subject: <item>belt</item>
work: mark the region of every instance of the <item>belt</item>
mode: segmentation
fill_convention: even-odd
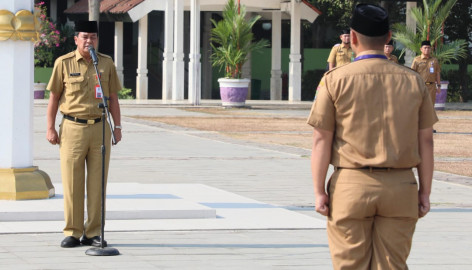
[[[377,171],[386,171],[388,172],[392,170],[408,170],[412,168],[397,168],[383,167],[379,167],[363,166],[365,167],[355,168],[335,167],[335,171],[341,169],[361,170],[369,170],[370,172]]]
[[[101,121],[101,118],[91,119],[80,119],[76,117],[74,117],[67,115],[63,115],[64,118],[68,120],[84,124],[88,124],[91,125],[97,123]]]

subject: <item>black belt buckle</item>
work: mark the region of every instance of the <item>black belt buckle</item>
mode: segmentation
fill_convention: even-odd
[[[80,119],[76,117],[73,117],[68,115],[64,115],[63,117],[68,120],[73,121],[79,123],[85,124],[92,125],[101,121],[101,118],[91,119]]]

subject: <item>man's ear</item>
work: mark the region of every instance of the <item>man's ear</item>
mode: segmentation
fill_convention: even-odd
[[[356,32],[351,30],[350,33],[351,44],[358,44],[358,38]]]
[[[385,44],[386,44],[391,40],[392,36],[392,32],[393,31],[389,30],[388,35],[388,37]]]

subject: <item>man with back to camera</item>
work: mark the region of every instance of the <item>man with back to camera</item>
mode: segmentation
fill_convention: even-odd
[[[408,269],[406,261],[410,252],[413,234],[417,220],[429,213],[433,166],[433,141],[432,126],[437,120],[428,91],[420,75],[410,69],[388,61],[382,50],[391,37],[387,12],[381,7],[368,4],[358,4],[354,10],[351,21],[351,45],[357,56],[354,62],[327,72],[322,79],[307,123],[314,127],[311,164],[315,195],[315,210],[328,217],[327,229],[330,251],[334,269]],[[325,191],[325,179],[330,162],[335,167]],[[418,167],[418,183],[412,171],[412,167]]]
[[[350,45],[350,35],[348,30],[343,30],[341,35],[340,36],[341,44],[337,44],[333,46],[330,53],[327,61],[328,63],[329,70],[333,69],[333,68],[337,67],[350,63],[353,57],[353,53],[352,49]]]
[[[121,130],[120,110],[117,94],[121,87],[112,59],[106,55],[97,52],[98,61],[98,69],[103,89],[99,85],[89,49],[90,45],[96,50],[98,43],[98,27],[96,21],[78,21],[75,28],[76,32],[74,39],[77,46],[75,51],[59,57],[55,62],[52,74],[47,89],[51,91],[47,111],[47,139],[52,145],[59,144],[60,150],[61,170],[64,196],[65,238],[61,243],[61,247],[68,248],[83,245],[101,246],[101,213],[102,157],[101,151],[102,139],[102,109],[97,106],[102,102],[101,96],[109,97],[108,106],[115,125],[114,134],[116,144],[122,139]],[[105,161],[105,182],[107,175],[110,156],[111,132],[107,124],[105,135],[106,156]],[[55,121],[58,108],[63,116],[58,134],[55,128]],[[87,219],[84,225],[84,210],[85,184],[87,188]]]

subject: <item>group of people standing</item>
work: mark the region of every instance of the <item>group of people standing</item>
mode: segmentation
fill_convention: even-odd
[[[436,94],[440,94],[440,66],[438,60],[432,54],[432,49],[430,41],[426,40],[421,43],[421,55],[415,57],[410,68],[419,73],[425,82],[431,96],[431,99],[434,105],[436,98]],[[340,36],[341,43],[334,45],[331,50],[327,61],[329,70],[353,62],[355,58],[355,55],[350,45],[350,35],[349,30],[343,30]],[[387,59],[395,63],[399,64],[397,56],[391,53],[395,50],[392,38],[390,41],[384,45],[384,53]]]
[[[429,212],[434,161],[433,152],[433,126],[438,120],[434,108],[435,93],[439,90],[440,68],[437,59],[431,56],[431,44],[427,41],[422,42],[422,54],[414,59],[411,69],[397,64],[397,59],[391,54],[393,47],[387,12],[379,6],[368,4],[358,4],[353,12],[349,30],[340,35],[342,43],[334,47],[328,59],[330,69],[320,81],[307,123],[313,127],[313,145],[311,161],[316,211],[328,217],[327,228],[330,250],[334,269],[408,269],[406,262],[409,254],[417,220]],[[101,123],[112,119],[102,119],[99,107],[102,95],[106,96],[115,127],[105,131],[106,149],[110,149],[112,133],[116,144],[122,139],[120,107],[117,94],[121,87],[112,59],[108,56],[97,53],[98,68],[94,71],[93,51],[98,46],[98,28],[96,22],[78,22],[76,26],[75,43],[78,49],[57,59],[48,87],[51,92],[47,113],[47,139],[51,144],[60,146],[61,169],[64,192],[65,236],[60,247],[69,248],[81,245],[106,246],[106,242],[100,236],[100,212],[101,138]],[[56,115],[59,109],[62,115],[59,132],[56,131]],[[326,177],[329,163],[336,169],[326,184]],[[84,204],[85,190],[87,190],[87,217],[84,223]],[[108,171],[109,154],[107,150],[105,164],[105,182]],[[417,180],[412,168],[417,168]]]

